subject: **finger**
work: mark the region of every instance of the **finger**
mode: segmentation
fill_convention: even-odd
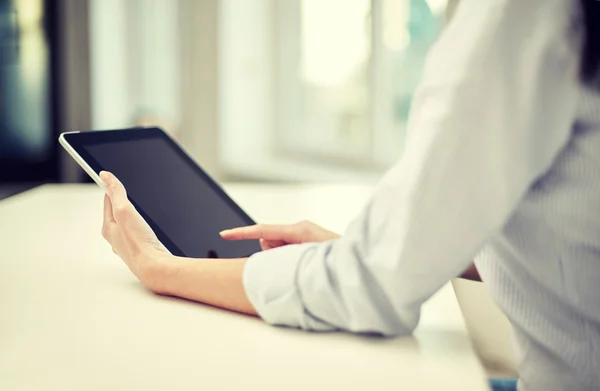
[[[255,225],[235,228],[221,231],[220,234],[224,239],[231,240],[259,239],[263,238],[264,230],[264,226],[260,224]]]
[[[114,222],[109,222],[105,221],[103,224],[102,229],[102,235],[105,240],[112,245],[114,244],[115,232],[117,228],[117,224]]]
[[[104,194],[104,223],[110,223],[115,222],[112,209],[112,204],[108,195]]]
[[[127,197],[127,193],[121,182],[112,174],[105,171],[101,171],[100,176],[106,187],[107,195],[109,196],[112,207],[113,218],[118,222],[119,218],[125,214],[132,206]]]
[[[101,179],[105,185],[107,193],[111,200],[114,206],[119,203],[127,200],[127,194],[125,189],[121,182],[118,179],[118,178],[111,173],[107,171],[103,171],[99,174]]]
[[[295,233],[292,226],[286,225],[256,224],[251,226],[241,227],[223,231],[220,233],[223,238],[227,240],[244,240],[255,239],[280,240],[289,243],[299,243],[299,237]]]
[[[110,242],[112,234],[112,229],[116,224],[114,220],[112,209],[112,205],[109,197],[105,194],[104,198],[103,215],[102,231],[102,235],[106,240]]]
[[[264,239],[260,239],[259,242],[260,246],[263,251],[270,249],[269,245],[267,243]]]

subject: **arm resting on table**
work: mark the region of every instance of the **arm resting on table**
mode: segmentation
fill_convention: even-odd
[[[249,258],[244,274],[244,285],[249,298],[262,318],[269,323],[319,330],[341,329],[356,332],[373,332],[385,335],[399,335],[411,332],[418,323],[421,305],[446,283],[468,269],[474,258],[505,225],[537,179],[545,174],[569,139],[578,101],[578,56],[576,46],[563,39],[571,27],[570,4],[555,0],[494,3],[466,0],[469,4],[459,9],[454,19],[429,55],[422,82],[413,99],[408,127],[409,141],[402,158],[387,174],[362,212],[350,225],[342,237],[327,243],[292,245],[256,254]]]
[[[341,238],[327,242],[291,245],[255,254],[247,260],[177,260],[160,272],[159,291],[246,313],[258,313],[266,322],[314,330],[342,330],[397,335],[411,332],[418,323],[421,305],[449,280],[468,268],[474,257],[505,224],[535,181],[546,172],[569,139],[576,112],[579,93],[577,45],[563,39],[571,28],[570,3],[557,0],[494,3],[466,0],[469,4],[460,9],[430,55],[424,73],[423,81],[414,98],[408,127],[409,143],[401,161],[387,174],[366,206]]]
[[[237,259],[195,259],[169,256],[162,261],[150,272],[148,287],[156,293],[171,296],[175,296],[250,315],[257,315],[256,311],[248,299],[243,286],[242,279],[245,264],[247,259],[243,258]]]

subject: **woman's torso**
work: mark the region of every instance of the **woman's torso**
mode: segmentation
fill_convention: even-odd
[[[582,86],[577,121],[573,124],[571,140],[557,158],[549,171],[533,185],[509,221],[476,258],[476,264],[493,297],[506,314],[513,325],[517,349],[517,362],[520,375],[519,389],[523,391],[554,390],[600,390],[600,94]]]

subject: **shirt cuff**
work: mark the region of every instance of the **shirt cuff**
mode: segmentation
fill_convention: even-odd
[[[301,263],[306,259],[315,255],[319,244],[310,243],[308,244],[290,245],[256,253],[249,258],[244,269],[243,283],[247,296],[261,318],[268,323],[276,325],[282,325],[310,330],[328,331],[336,328],[311,316],[303,304],[301,290],[297,283]]]

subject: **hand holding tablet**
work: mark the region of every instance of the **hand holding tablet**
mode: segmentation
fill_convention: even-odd
[[[60,143],[99,186],[104,186],[99,176],[101,171],[109,171],[120,180],[127,192],[127,198],[156,235],[157,239],[174,255],[196,258],[233,258],[246,257],[261,250],[258,241],[227,241],[220,237],[219,232],[225,229],[254,224],[253,220],[206,174],[178,144],[159,128],[135,128],[119,130],[63,133],[60,137]]]
[[[124,130],[65,133],[60,138],[61,144],[92,178],[105,189],[103,235],[133,273],[144,285],[155,293],[183,298],[252,315],[257,314],[245,291],[243,277],[248,256],[262,249],[257,239],[261,239],[263,250],[289,244],[336,239],[336,234],[306,222],[286,226],[256,225],[192,159],[167,135],[159,128],[136,128]]]
[[[108,172],[100,172],[100,177],[106,189],[106,193],[104,197],[104,207],[102,231],[102,235],[111,246],[113,250],[126,264],[135,276],[147,286],[153,284],[149,279],[153,268],[152,263],[165,259],[170,255],[168,251],[158,239],[152,229],[136,210],[129,200],[125,189],[118,179]]]

